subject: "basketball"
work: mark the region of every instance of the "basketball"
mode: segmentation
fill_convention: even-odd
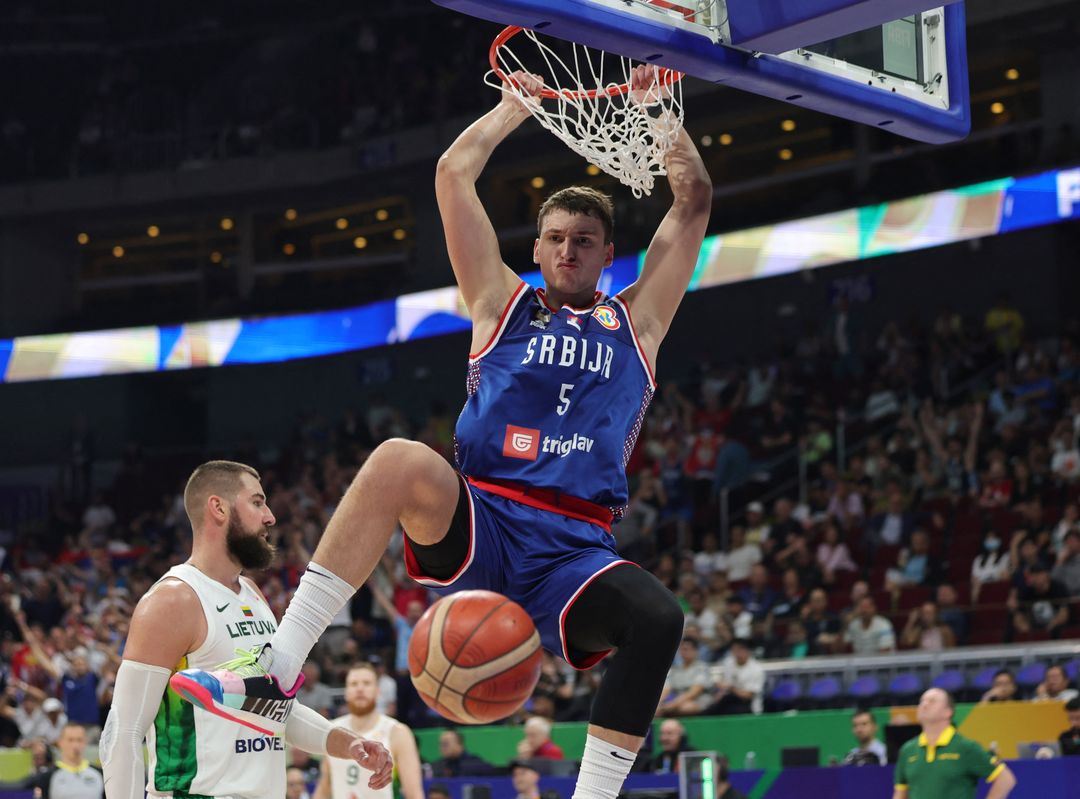
[[[483,724],[503,719],[518,710],[530,696],[539,678],[541,666],[540,637],[530,617],[519,605],[498,593],[471,589],[443,598],[430,607],[417,623],[409,645],[409,671],[414,685],[425,703],[444,717],[456,723]]]

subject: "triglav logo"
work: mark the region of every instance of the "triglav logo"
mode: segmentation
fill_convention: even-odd
[[[535,461],[537,457],[541,430],[521,427],[507,424],[503,447],[503,456],[513,458]]]

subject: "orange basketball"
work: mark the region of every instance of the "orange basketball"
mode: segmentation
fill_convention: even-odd
[[[540,637],[530,617],[518,604],[497,593],[480,590],[467,590],[442,598],[429,608],[416,625],[409,646],[409,669],[413,684],[425,702],[444,717],[457,723],[486,724],[505,718],[520,708],[531,695],[540,675],[541,663]]]

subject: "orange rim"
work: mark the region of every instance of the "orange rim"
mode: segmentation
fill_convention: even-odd
[[[630,84],[624,83],[604,89],[593,89],[581,91],[569,90],[558,91],[547,88],[541,90],[540,95],[541,99],[566,100],[595,99],[600,96],[611,97],[622,95],[630,91]],[[525,29],[520,26],[507,26],[495,37],[489,50],[489,61],[492,71],[503,83],[520,88],[502,69],[499,64],[498,53],[501,47]],[[658,67],[658,78],[661,86],[670,86],[683,78],[683,73],[663,67]]]

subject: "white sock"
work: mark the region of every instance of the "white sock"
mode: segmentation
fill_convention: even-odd
[[[587,735],[586,743],[575,788],[572,799],[616,799],[637,757],[637,753],[621,748],[592,735]]]
[[[263,664],[285,690],[289,690],[294,684],[311,650],[337,613],[350,601],[356,590],[353,586],[324,567],[311,561],[303,575],[281,623],[270,641],[270,664]]]

